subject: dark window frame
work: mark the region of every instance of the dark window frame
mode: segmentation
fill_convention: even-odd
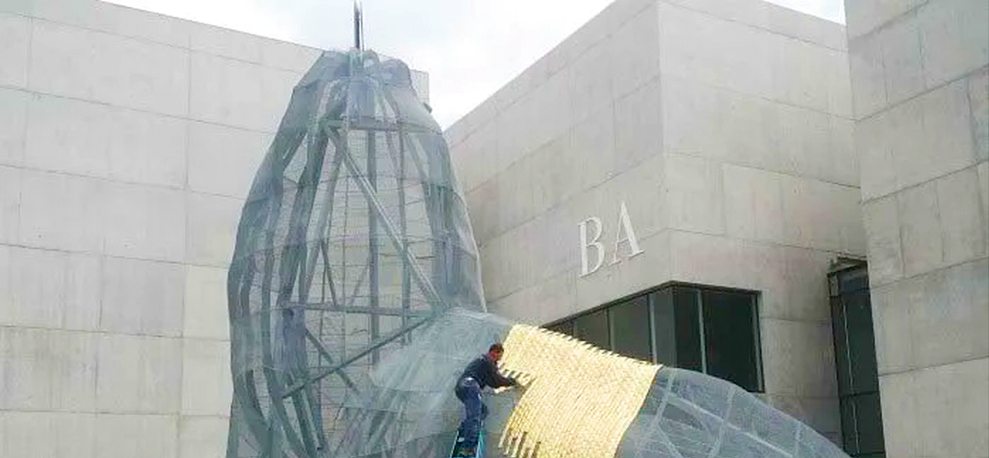
[[[828,276],[829,303],[832,320],[832,336],[834,344],[835,364],[843,449],[852,457],[873,458],[886,456],[881,405],[881,394],[878,383],[878,369],[875,358],[875,343],[872,328],[871,304],[869,304],[869,326],[866,331],[872,338],[873,345],[870,352],[856,354],[858,358],[867,357],[872,358],[869,374],[856,374],[854,369],[859,368],[853,361],[862,362],[853,357],[853,340],[851,336],[849,321],[849,309],[855,296],[863,295],[867,301],[871,301],[867,264],[862,261],[851,261],[845,266],[831,271]],[[863,425],[873,427],[873,436],[863,445]],[[863,401],[874,401],[876,405],[861,413],[858,408]],[[869,386],[863,386],[859,375],[864,375],[871,379],[866,381]],[[868,350],[856,347],[855,351]],[[875,420],[861,422],[862,419]],[[866,449],[866,443],[872,447]]]
[[[661,291],[668,290],[672,292],[679,288],[695,290],[697,295],[702,365],[702,372],[707,373],[707,355],[704,330],[704,309],[703,300],[704,292],[720,292],[751,296],[752,318],[752,330],[756,384],[756,388],[749,392],[758,393],[765,393],[765,382],[762,349],[761,322],[762,295],[759,291],[686,282],[667,282],[658,286],[646,289],[560,319],[544,324],[543,327],[570,335],[576,336],[576,322],[579,318],[605,311],[606,327],[609,331],[609,350],[614,348],[614,338],[610,332],[612,327],[609,309],[626,304],[642,297],[647,298],[648,330],[650,337],[650,346],[651,362],[657,363],[656,315],[656,298]],[[570,333],[558,329],[568,324],[570,328]]]

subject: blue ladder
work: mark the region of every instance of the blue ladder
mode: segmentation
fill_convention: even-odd
[[[463,449],[462,444],[465,439],[461,431],[460,433],[459,431],[450,454],[450,458],[484,458],[485,442],[485,432],[482,424],[479,434],[477,447],[474,454],[465,454]]]

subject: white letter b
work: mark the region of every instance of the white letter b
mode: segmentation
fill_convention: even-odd
[[[578,224],[580,233],[581,253],[581,277],[588,275],[599,269],[603,262],[605,254],[603,244],[599,242],[602,232],[602,221],[597,217],[591,217]],[[588,248],[592,247],[596,248],[596,261],[593,268],[589,268],[589,259]],[[587,231],[587,226],[589,222],[593,222],[595,226],[595,234],[592,239],[588,242]]]

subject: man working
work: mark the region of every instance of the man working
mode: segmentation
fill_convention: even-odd
[[[518,385],[513,378],[503,376],[498,372],[497,364],[504,352],[503,346],[498,342],[489,347],[488,352],[474,360],[468,365],[458,380],[455,389],[456,397],[465,404],[466,417],[460,427],[461,434],[464,438],[461,448],[460,456],[474,456],[482,421],[487,416],[488,410],[481,400],[481,390],[486,386],[494,388]]]

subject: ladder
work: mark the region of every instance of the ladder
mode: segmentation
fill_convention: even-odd
[[[479,433],[477,446],[473,454],[466,454],[463,446],[462,445],[465,439],[462,432],[459,431],[450,454],[450,458],[484,458],[485,442],[485,433],[483,424],[482,423]]]

